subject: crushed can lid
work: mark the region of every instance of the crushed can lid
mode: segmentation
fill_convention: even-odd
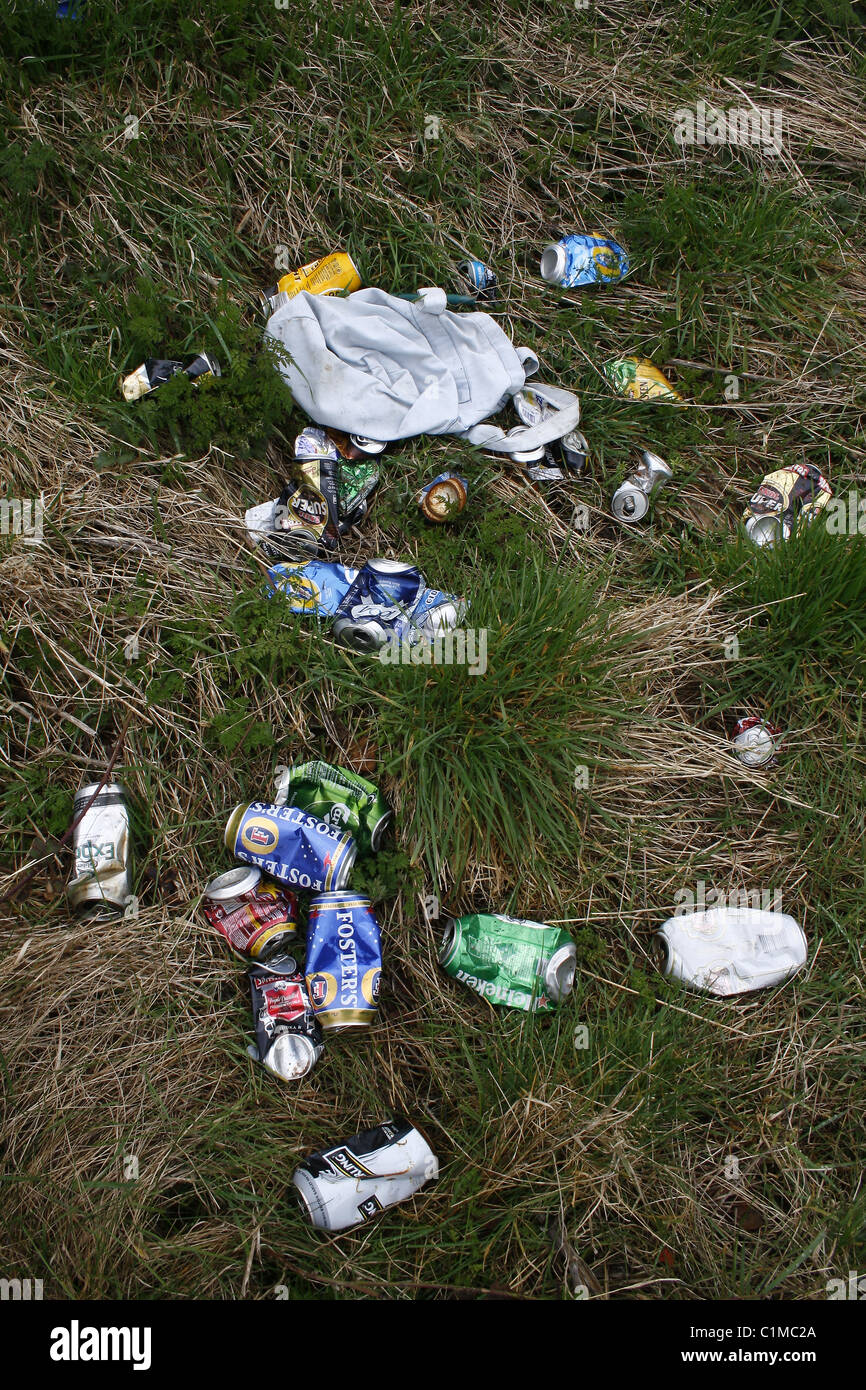
[[[240,865],[229,870],[210,881],[205,887],[204,896],[212,901],[225,901],[233,899],[253,890],[257,887],[262,875],[262,870],[254,866]]]
[[[577,948],[573,942],[568,942],[555,951],[548,962],[545,971],[545,987],[551,999],[556,1003],[568,996],[573,988],[576,969]]]
[[[316,1061],[317,1049],[311,1040],[303,1035],[285,1032],[279,1035],[262,1059],[264,1065],[283,1079],[294,1080],[306,1075],[312,1068]]]

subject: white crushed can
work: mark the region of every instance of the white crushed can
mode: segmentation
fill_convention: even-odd
[[[804,965],[807,957],[807,944],[803,929],[795,919],[785,913],[746,908],[715,908],[671,917],[659,930],[658,940],[665,957],[661,972],[700,990],[726,997],[777,985],[788,979]]]
[[[384,1209],[409,1198],[427,1182],[438,1178],[438,1160],[420,1132],[402,1118],[363,1131],[346,1141],[307,1157],[291,1178],[313,1225],[321,1230],[336,1231],[348,1229],[371,1219]]]

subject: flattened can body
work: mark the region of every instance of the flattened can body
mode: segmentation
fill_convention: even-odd
[[[363,1131],[347,1140],[307,1156],[291,1178],[313,1227],[329,1231],[345,1230],[370,1220],[386,1208],[408,1199],[427,1182],[437,1179],[439,1172],[438,1159],[421,1133],[404,1119],[399,1117]]]
[[[338,831],[351,831],[360,852],[378,851],[385,830],[393,814],[376,786],[357,773],[322,762],[309,762],[282,770],[277,786],[276,800],[279,805],[290,803],[308,812]]]
[[[374,652],[395,635],[402,636],[409,626],[409,617],[424,587],[423,580],[416,566],[386,559],[377,558],[366,562],[339,605],[333,629],[335,641],[363,652]]]
[[[496,914],[471,914],[452,921],[446,931],[438,961],[447,974],[465,984],[493,1004],[518,1008],[529,1012],[550,1010],[572,991],[576,966],[576,946],[562,929],[533,921]]]
[[[292,956],[284,955],[252,967],[249,972],[252,1008],[256,1037],[255,1051],[258,1059],[266,1068],[284,1080],[296,1080],[309,1072],[324,1050],[322,1033],[311,1006],[303,975]]]
[[[77,825],[73,835],[75,870],[67,891],[72,906],[76,908],[106,904],[119,907],[125,906],[130,896],[129,861],[130,849],[130,827],[124,787],[119,783],[112,782],[103,786]],[[75,795],[73,807],[73,824],[97,791],[97,783],[83,786]]]
[[[699,990],[726,997],[782,983],[802,967],[807,958],[807,943],[802,927],[788,914],[749,908],[714,908],[672,917],[658,930],[659,945],[664,955],[663,973]]]
[[[317,895],[311,900],[308,919],[306,969],[307,986],[317,1019],[325,1030],[369,1026],[375,1018],[378,1007],[382,965],[381,934],[368,897],[348,892],[330,892]]]
[[[236,858],[260,868],[264,873],[297,890],[320,892],[343,887],[347,881],[356,855],[356,845],[350,833],[341,833],[299,808],[260,802],[253,802],[235,807],[230,815],[225,834],[225,845]]]

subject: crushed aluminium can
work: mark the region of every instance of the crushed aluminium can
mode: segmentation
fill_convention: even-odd
[[[157,389],[178,374],[182,373],[195,383],[205,377],[217,378],[221,376],[220,362],[212,354],[203,353],[198,355],[185,365],[180,361],[156,359],[148,359],[137,369],[122,380],[121,388],[125,401],[132,402]]]
[[[494,1005],[518,1008],[528,1012],[549,1011],[572,991],[576,968],[576,945],[561,928],[498,914],[471,914],[453,920],[446,929],[439,955],[439,963],[447,974],[463,983]]]
[[[747,766],[754,768],[770,766],[774,763],[781,745],[781,730],[773,724],[756,716],[751,716],[739,720],[735,727],[733,738],[734,749],[739,760]]]
[[[327,459],[333,462],[338,462],[341,456],[336,445],[330,438],[324,429],[316,427],[306,427],[296,438],[294,444],[294,456],[295,460]]]
[[[662,973],[693,987],[718,996],[727,997],[782,983],[798,971],[807,959],[807,943],[802,927],[788,914],[749,908],[714,908],[672,917],[658,930],[657,943],[663,958]]]
[[[292,612],[305,615],[315,615],[322,618],[332,618],[360,571],[346,566],[312,559],[307,564],[293,565],[278,563],[268,568],[268,573],[272,586],[268,591],[269,596],[281,595],[285,597]]]
[[[315,1016],[325,1031],[369,1026],[377,1015],[382,971],[381,933],[368,897],[347,891],[321,893],[310,901],[307,932],[306,981]]]
[[[313,1153],[304,1159],[292,1178],[313,1227],[329,1231],[345,1230],[370,1220],[386,1208],[408,1199],[426,1183],[439,1176],[438,1160],[423,1135],[401,1116],[366,1130],[330,1148]]]
[[[582,476],[587,468],[589,447],[583,434],[575,428],[545,447],[544,453],[551,471],[549,477],[534,477],[535,481],[545,481],[563,477],[560,464],[577,476]],[[542,422],[555,412],[556,407],[545,398],[543,392],[533,387],[525,387],[514,395],[513,403],[523,426],[532,427]],[[532,468],[542,469],[539,461],[526,470],[532,477]]]
[[[548,245],[541,255],[540,274],[545,281],[567,289],[593,284],[616,284],[629,273],[629,261],[626,252],[613,240],[598,234],[575,234],[565,235],[560,241]]]
[[[73,824],[97,792],[92,803],[78,822],[73,833],[72,844],[75,856],[74,874],[66,889],[73,908],[91,907],[101,904],[124,908],[130,898],[129,861],[130,857],[130,824],[124,787],[119,783],[111,781],[98,790],[99,783],[85,785],[75,794],[73,806]]]
[[[362,281],[356,266],[347,253],[338,252],[307,264],[281,277],[276,285],[262,292],[260,296],[263,313],[270,315],[302,291],[314,294],[333,295],[344,291],[352,292],[361,288]]]
[[[611,500],[611,510],[614,517],[623,524],[633,524],[643,519],[648,510],[650,496],[666,484],[673,475],[671,468],[660,456],[646,450],[641,454],[641,462],[634,471],[616,490]]]
[[[418,504],[426,519],[437,524],[442,524],[456,517],[465,508],[468,492],[468,483],[466,479],[453,473],[443,472],[423,487],[417,498]]]
[[[356,846],[350,833],[340,833],[298,808],[257,801],[236,806],[230,814],[225,833],[225,845],[237,859],[254,865],[271,877],[296,889],[317,892],[343,888],[347,882],[356,856]]]
[[[757,546],[772,545],[779,539],[788,540],[799,524],[809,524],[825,508],[832,494],[830,484],[814,464],[793,464],[766,475],[743,514],[747,535]]]
[[[365,563],[339,606],[333,628],[333,637],[341,644],[366,653],[378,651],[395,633],[401,635],[424,587],[423,579],[415,566],[387,559],[377,558]]]
[[[307,1074],[321,1056],[324,1049],[323,1035],[312,1008],[304,978],[293,955],[283,954],[249,968],[249,978],[256,1043],[248,1049],[249,1054],[282,1080],[296,1080]]]
[[[263,876],[260,869],[250,866],[238,866],[220,875],[208,883],[203,894],[202,909],[206,918],[232,948],[240,954],[256,960],[265,961],[290,949],[297,931],[298,899],[289,889]]]
[[[275,803],[279,805],[290,803],[308,812],[337,830],[350,830],[360,853],[377,852],[381,846],[385,830],[393,815],[379,789],[372,783],[350,770],[317,761],[282,769],[277,785]]]
[[[496,275],[492,268],[479,260],[465,260],[458,265],[458,272],[476,298],[491,300],[495,298],[497,283]]]
[[[683,398],[672,386],[665,376],[649,359],[635,356],[612,359],[602,367],[603,372],[618,394],[630,399],[682,402]]]
[[[341,463],[338,486],[339,504],[343,527],[356,526],[367,513],[370,498],[381,480],[378,468],[371,460],[361,459],[356,461],[345,461]]]

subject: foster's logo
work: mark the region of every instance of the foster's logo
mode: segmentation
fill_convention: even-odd
[[[263,854],[267,853],[275,848],[279,839],[279,831],[275,822],[267,817],[259,816],[253,816],[241,828],[240,837],[241,843],[249,852],[257,854]]]

